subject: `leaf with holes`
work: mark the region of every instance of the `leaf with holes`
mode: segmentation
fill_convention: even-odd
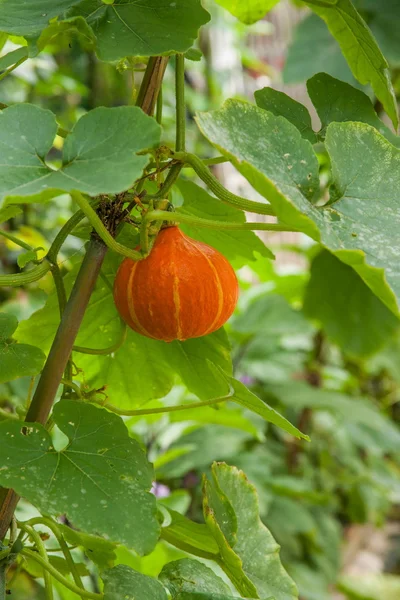
[[[45,159],[52,146],[57,130],[55,115],[49,111],[27,104],[19,104],[10,107],[0,112],[0,146],[2,150],[2,163],[0,167],[0,199],[7,198],[12,201],[44,201],[62,191],[78,190],[91,195],[120,192],[130,187],[141,174],[148,161],[148,156],[140,155],[136,153],[159,143],[161,129],[158,124],[136,107],[98,108],[91,111],[80,119],[64,142],[62,167],[56,172],[46,164]]]
[[[69,441],[66,447],[59,451],[55,450],[50,435],[41,425],[16,422],[0,422],[0,484],[13,489],[28,500],[42,512],[56,516],[65,513],[75,526],[88,533],[101,535],[112,541],[117,541],[135,549],[140,554],[150,553],[158,540],[159,529],[156,514],[155,498],[149,491],[152,484],[152,469],[138,443],[130,437],[122,419],[104,410],[85,403],[70,400],[57,403],[53,412],[54,422],[67,437]]]
[[[352,266],[376,295],[397,315],[398,307],[395,293],[400,298],[400,272],[399,265],[400,247],[397,234],[400,218],[396,192],[399,186],[400,151],[392,145],[372,127],[363,123],[333,123],[328,126],[325,143],[331,159],[334,185],[331,191],[331,203],[317,208],[310,203],[318,184],[318,161],[310,143],[302,138],[296,127],[283,118],[240,101],[228,101],[221,110],[198,115],[197,122],[205,135],[236,167],[264,197],[268,198],[282,222],[309,235],[312,239],[319,241],[345,263]]]
[[[0,313],[0,383],[7,382],[20,377],[31,376],[35,375],[41,371],[45,360],[45,355],[40,349],[32,345],[16,343],[12,338],[18,324],[17,319],[12,315],[4,313]]]
[[[299,102],[282,92],[275,90],[270,87],[266,87],[254,93],[257,106],[271,112],[277,116],[282,116],[295,125],[305,139],[307,139],[312,143],[317,142],[317,137],[312,128],[311,116],[307,108]]]

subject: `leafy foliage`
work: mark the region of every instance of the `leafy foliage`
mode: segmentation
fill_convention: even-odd
[[[137,107],[99,108],[82,117],[66,139],[63,151],[62,168],[55,172],[45,163],[45,159],[52,145],[57,129],[55,116],[49,111],[27,104],[8,107],[0,115],[2,126],[2,138],[0,142],[8,153],[0,172],[2,178],[1,197],[19,201],[23,195],[25,201],[43,201],[56,195],[60,191],[78,190],[94,195],[101,193],[116,193],[128,188],[141,173],[147,162],[147,157],[135,154],[139,151],[154,145],[159,141],[160,127]],[[116,165],[121,166],[120,177],[116,176]]]
[[[53,413],[54,421],[70,441],[64,449],[56,451],[49,435],[42,426],[35,424],[24,426],[17,422],[1,422],[1,462],[0,481],[7,486],[11,486],[44,512],[56,515],[66,512],[73,523],[88,533],[103,535],[112,540],[128,544],[142,554],[151,551],[157,540],[158,526],[155,516],[155,499],[147,491],[151,486],[151,469],[138,443],[130,439],[122,420],[102,409],[72,401],[57,403]],[[125,519],[121,520],[123,505],[126,511]],[[136,514],[135,523],[129,518]]]
[[[4,313],[0,313],[0,383],[6,382],[20,377],[36,375],[41,370],[45,360],[45,356],[41,350],[34,346],[26,344],[16,344],[12,337],[18,324],[16,317]]]

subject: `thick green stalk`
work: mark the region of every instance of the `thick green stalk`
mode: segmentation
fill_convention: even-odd
[[[186,109],[185,104],[184,58],[184,54],[177,54],[176,57],[175,94],[176,98],[176,132],[175,151],[180,152],[185,150]],[[176,164],[171,167],[164,183],[158,192],[152,196],[155,199],[166,198],[170,190],[177,179],[182,169],[183,164]]]
[[[177,152],[181,151],[185,151],[185,132],[186,118],[185,95],[184,65],[184,54],[176,54],[176,73],[175,84],[176,106],[176,136],[175,149]]]
[[[43,262],[26,272],[14,274],[0,275],[0,287],[17,287],[26,285],[32,283],[41,279],[47,274],[51,267],[50,263],[45,259]]]
[[[35,531],[34,528],[24,523],[20,523],[20,528],[27,533],[34,543],[37,551],[43,562],[49,565],[49,562],[45,546],[38,532]],[[54,600],[52,579],[48,569],[44,568],[44,579],[46,600]]]
[[[38,524],[42,524],[51,530],[58,542],[74,580],[76,585],[80,588],[84,590],[84,587],[82,581],[67,544],[59,528],[55,522],[51,518],[45,517],[37,517],[29,520],[28,524],[32,526]]]
[[[231,205],[243,210],[260,214],[275,216],[275,211],[271,205],[249,200],[236,195],[228,191],[211,172],[200,158],[193,154],[182,152],[178,152],[174,154],[174,158],[190,165],[199,177],[219,199]]]
[[[147,213],[143,220],[140,235],[141,248],[145,255],[149,252],[148,224],[155,221],[163,221],[177,223],[185,223],[197,227],[201,227],[222,230],[220,229],[241,231],[254,230],[279,232],[286,231],[295,231],[292,227],[288,227],[277,223],[249,222],[230,222],[206,219],[177,212],[170,212],[159,210],[155,210]]]

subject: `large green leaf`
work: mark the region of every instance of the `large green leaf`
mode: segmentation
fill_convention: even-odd
[[[314,14],[310,14],[298,24],[295,30],[293,40],[289,47],[283,73],[283,81],[288,84],[304,82],[317,73],[324,72],[352,84],[356,82],[343,55],[335,39],[330,35],[329,31],[322,20]]]
[[[318,0],[303,0],[313,11],[325,21],[331,33],[337,41],[356,79],[363,85],[370,83],[377,97],[382,103],[387,113],[396,128],[398,124],[398,115],[397,102],[391,82],[388,64],[373,36],[362,18],[354,7],[350,0],[326,0],[322,2]]]
[[[165,343],[145,337],[130,330],[122,347],[111,355],[96,356],[80,354],[73,355],[78,366],[83,369],[86,383],[96,389],[106,385],[112,404],[125,408],[131,408],[143,404],[151,399],[164,397],[170,390],[178,376],[192,392],[203,399],[226,395],[230,391],[224,375],[216,367],[220,368],[226,373],[230,374],[232,369],[229,343],[224,329],[204,337],[180,342]],[[77,338],[77,345],[92,348],[106,348],[115,344],[121,336],[121,322],[114,303],[111,287],[120,259],[117,255],[109,255],[102,270],[109,283],[107,286],[101,277],[92,296]],[[47,353],[59,323],[59,314],[56,294],[53,290],[44,308],[36,312],[26,321],[21,323],[17,332],[17,340],[26,343],[34,342]],[[71,289],[79,265],[65,279],[67,291]]]
[[[223,568],[242,595],[254,598],[267,598],[271,596],[277,600],[292,600],[298,598],[296,586],[282,566],[279,556],[279,547],[268,530],[260,520],[257,494],[255,489],[246,478],[244,473],[223,463],[214,463],[212,469],[212,481],[205,480],[204,495],[204,511],[205,519],[219,546],[223,561]],[[235,521],[224,518],[226,514],[218,509],[217,502],[229,503],[236,517]],[[227,535],[235,539],[233,546],[228,543]],[[237,524],[237,530],[230,529]]]
[[[52,414],[54,421],[69,440],[68,446],[59,451],[55,451],[50,434],[39,424],[25,425],[19,422],[4,422],[0,424],[0,485],[12,488],[31,502],[41,511],[53,515],[66,514],[73,523],[87,533],[100,534],[111,540],[124,543],[141,554],[150,553],[158,540],[159,528],[156,516],[155,497],[149,492],[152,482],[152,469],[138,443],[130,437],[122,419],[104,410],[85,403],[70,401],[59,401]]]
[[[92,28],[97,39],[97,53],[102,60],[113,61],[129,56],[148,56],[187,51],[192,45],[197,36],[199,27],[206,23],[209,19],[209,14],[203,9],[199,0],[177,0],[167,3],[163,0],[147,0],[141,3],[124,0],[107,5],[101,0],[84,0],[68,12],[68,16],[84,16]]]
[[[32,37],[38,35],[47,25],[50,20],[59,15],[64,11],[79,3],[80,0],[23,0],[23,2],[12,0],[0,0],[0,30],[12,34]]]
[[[206,243],[217,249],[230,260],[235,261],[235,266],[240,267],[256,259],[254,252],[270,258],[274,258],[274,256],[253,231],[236,231],[201,228],[182,224],[181,228],[189,236]],[[223,222],[226,221],[242,223],[246,222],[245,214],[236,208],[228,206],[208,194],[204,189],[189,181],[180,180],[177,185],[184,199],[184,205],[178,208],[176,212]]]
[[[31,345],[25,344],[18,344],[12,338],[18,324],[17,320],[14,316],[4,313],[0,313],[0,383],[4,383],[20,377],[37,375],[42,368],[45,360],[45,356],[41,349]]]
[[[325,136],[327,126],[332,122],[360,121],[371,125],[376,129],[394,145],[400,146],[400,137],[394,134],[378,117],[369,97],[360,90],[325,73],[319,73],[307,81],[307,85],[308,93],[316,109],[321,122],[322,128],[320,135]]]
[[[246,24],[251,24],[263,18],[269,10],[271,10],[280,0],[216,0],[217,3],[228,10],[233,15]]]
[[[308,139],[312,144],[318,140],[312,128],[311,116],[308,110],[304,105],[282,92],[275,90],[270,87],[266,87],[254,93],[257,106],[271,112],[277,116],[282,116],[295,125],[305,139]]]
[[[104,583],[104,600],[167,600],[167,595],[165,590],[161,584],[155,579],[138,572],[125,565],[121,564],[109,570],[103,572],[101,576]]]
[[[198,561],[189,558],[171,562],[165,565],[160,575],[160,579],[168,589],[171,595],[172,600],[189,600],[189,598],[193,598],[193,594],[201,594],[204,599],[211,598],[215,595],[227,598],[232,598],[229,586],[208,567]]]
[[[304,310],[307,316],[319,320],[328,336],[341,347],[344,352],[354,356],[362,357],[378,351],[399,330],[400,320],[374,295],[361,278],[352,268],[344,264],[328,251],[324,250],[314,258],[311,268],[311,278],[307,287],[304,300]]]
[[[24,196],[24,201],[45,200],[60,191],[80,190],[91,195],[120,192],[130,187],[135,179],[139,177],[148,160],[147,156],[138,156],[136,152],[157,144],[160,138],[160,126],[136,107],[98,108],[91,111],[80,119],[66,139],[64,144],[62,166],[58,171],[51,169],[45,162],[46,156],[52,146],[57,129],[56,119],[52,112],[27,104],[16,104],[0,112],[0,145],[3,157],[0,169],[0,199],[7,197],[17,200]]]
[[[268,198],[282,222],[302,231],[315,240],[320,241],[343,261],[353,267],[372,290],[394,313],[398,314],[397,302],[393,291],[400,297],[400,286],[398,257],[400,250],[397,240],[397,222],[400,217],[396,195],[399,151],[369,125],[361,123],[333,123],[327,128],[326,144],[332,163],[334,190],[332,197],[335,202],[320,208],[314,207],[307,198],[313,197],[318,180],[318,163],[310,143],[302,138],[296,127],[283,118],[240,101],[228,101],[221,110],[209,113],[202,113],[197,118],[201,130],[220,151],[231,159],[236,167],[264,197]],[[241,135],[245,129],[247,136]]]

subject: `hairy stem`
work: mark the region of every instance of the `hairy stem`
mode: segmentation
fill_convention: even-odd
[[[271,205],[249,200],[236,195],[228,191],[211,172],[200,158],[193,154],[184,152],[174,153],[174,158],[190,165],[196,173],[207,185],[212,192],[220,199],[226,203],[243,210],[260,214],[275,216],[275,211]]]
[[[50,263],[45,259],[43,262],[31,269],[25,272],[14,274],[0,275],[0,287],[17,287],[26,285],[32,283],[41,279],[47,274],[51,267]]]
[[[37,551],[43,562],[49,565],[49,562],[45,546],[38,532],[35,531],[34,528],[24,523],[20,523],[21,530],[27,533],[34,543]],[[44,579],[46,600],[54,600],[52,580],[49,571],[45,567],[44,572]]]
[[[215,405],[228,400],[232,397],[232,393],[228,395],[204,401],[195,402],[184,405],[173,406],[169,406],[151,409],[142,409],[124,410],[107,403],[90,399],[90,401],[100,405],[121,416],[141,416],[159,414],[189,410],[206,406]]]
[[[21,240],[8,232],[4,231],[5,230],[0,230],[0,235],[6,238],[11,241],[18,246],[27,250],[30,251],[34,250],[34,248],[22,240]]]
[[[61,550],[63,553],[66,561],[74,580],[76,585],[80,588],[84,590],[84,587],[76,566],[74,562],[70,551],[59,528],[55,522],[51,519],[47,517],[38,517],[28,521],[29,525],[33,526],[37,524],[41,524],[45,526],[51,530],[58,542]]]

